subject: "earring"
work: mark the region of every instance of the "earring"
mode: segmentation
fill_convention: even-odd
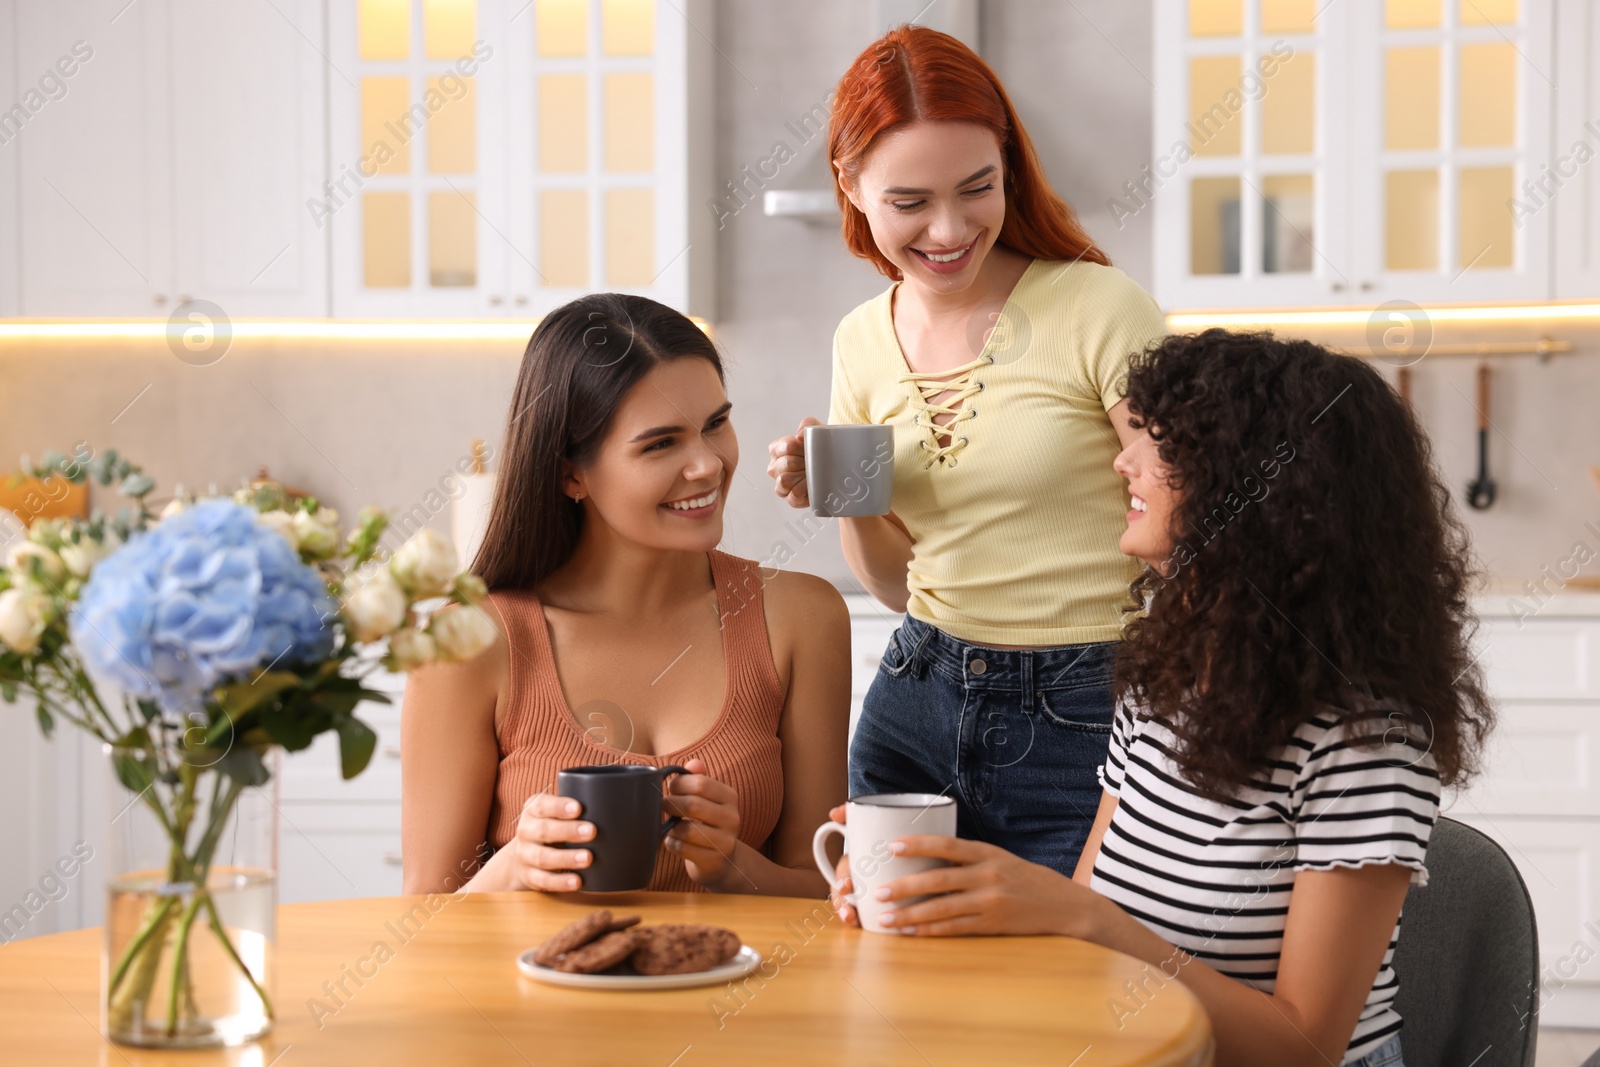
[[[572,495],[571,499],[575,502],[579,502],[584,494],[580,491]]]

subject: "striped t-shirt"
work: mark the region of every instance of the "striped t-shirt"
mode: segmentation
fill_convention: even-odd
[[[1304,722],[1270,763],[1270,777],[1258,778],[1225,803],[1206,797],[1190,786],[1172,757],[1178,745],[1166,719],[1134,715],[1126,705],[1118,707],[1101,785],[1119,801],[1093,866],[1091,886],[1165,939],[1215,969],[1270,994],[1274,988],[1295,872],[1396,862],[1413,869],[1412,883],[1426,885],[1425,852],[1438,809],[1441,785],[1431,756],[1397,716],[1386,719],[1381,709],[1363,724],[1341,726],[1331,712]],[[1398,920],[1342,1063],[1352,1063],[1381,1044],[1402,1025],[1393,1005],[1398,983],[1391,963],[1400,928]]]

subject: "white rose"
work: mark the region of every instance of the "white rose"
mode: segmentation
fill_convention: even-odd
[[[451,541],[430,528],[423,528],[411,537],[391,558],[389,568],[396,580],[414,598],[426,598],[441,595],[449,588],[459,568],[456,551]]]
[[[0,642],[23,655],[30,655],[38,649],[41,637],[47,625],[51,604],[49,596],[32,590],[12,588],[0,592]]]
[[[25,540],[11,546],[6,555],[6,564],[20,582],[31,583],[32,568],[27,561],[31,558],[37,558],[40,562],[46,578],[52,583],[58,583],[66,577],[66,568],[60,556],[46,546],[30,541]]]
[[[176,496],[166,504],[158,515],[158,521],[167,519],[181,513],[187,509],[187,503],[180,497]]]
[[[256,522],[268,527],[278,533],[286,539],[292,548],[299,552],[299,541],[295,523],[293,517],[286,511],[279,509],[257,513]]]
[[[474,658],[493,644],[497,633],[494,623],[484,611],[476,606],[450,606],[434,613],[429,621],[428,630],[432,635],[441,659],[452,661],[464,661]]]
[[[299,550],[316,558],[325,558],[333,554],[339,547],[338,512],[332,508],[320,507],[314,514],[301,509],[294,512],[292,522]]]
[[[343,613],[350,626],[354,639],[359,642],[375,641],[398,629],[404,620],[407,607],[407,596],[386,570],[378,569],[349,594],[346,600]]]
[[[60,556],[68,571],[77,578],[86,578],[93,566],[120,547],[121,542],[114,532],[107,530],[104,541],[98,542],[88,537],[74,544],[64,544],[60,552]]]
[[[437,650],[434,638],[424,631],[411,627],[404,627],[391,634],[389,646],[398,670],[407,671],[428,664],[436,658]]]

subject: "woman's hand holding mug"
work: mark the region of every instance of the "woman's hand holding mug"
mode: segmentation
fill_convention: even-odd
[[[520,813],[514,837],[500,852],[508,854],[508,874],[515,885],[529,889],[551,892],[575,891],[581,888],[581,878],[571,871],[588,866],[592,858],[590,850],[556,847],[558,843],[575,843],[593,841],[596,832],[593,824],[580,819],[580,805],[577,800],[541,792],[530,798]]]
[[[714,890],[730,879],[742,879],[733,858],[739,844],[737,836],[740,820],[736,791],[727,784],[709,776],[707,765],[700,759],[690,759],[684,765],[688,773],[672,778],[664,807],[670,813],[682,816],[682,821],[667,834],[666,845],[683,858],[687,873],[698,883]]]
[[[810,507],[808,491],[803,439],[805,427],[822,424],[818,419],[808,416],[802,420],[796,433],[773,441],[769,446],[770,461],[767,470],[768,475],[775,480],[775,492],[791,506],[798,509]]]

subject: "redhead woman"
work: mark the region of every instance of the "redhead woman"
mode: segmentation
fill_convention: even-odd
[[[407,894],[454,890],[466,871],[469,890],[577,890],[590,853],[580,846],[597,832],[574,801],[555,796],[556,772],[567,766],[598,764],[684,765],[690,773],[672,777],[666,808],[685,820],[670,832],[648,888],[822,897],[827,887],[810,860],[811,833],[844,794],[849,687],[849,620],[840,595],[821,578],[775,571],[719,551],[724,504],[739,458],[719,356],[710,339],[683,315],[644,297],[600,293],[576,300],[546,315],[528,343],[511,403],[500,476],[485,537],[473,567],[490,588],[484,604],[501,631],[494,647],[470,664],[434,664],[409,676],[402,719],[404,884]]]
[[[839,519],[844,553],[854,575],[881,603],[908,616],[893,636],[869,691],[850,751],[850,793],[945,792],[957,799],[959,837],[986,841],[1070,876],[1092,826],[1112,722],[1111,662],[1122,627],[1119,606],[1137,569],[1117,548],[1129,500],[1110,462],[1133,437],[1122,392],[1128,356],[1164,334],[1164,318],[1147,292],[1110,264],[1045,180],[1028,136],[995,73],[965,45],[938,31],[907,25],[891,31],[859,56],[838,86],[828,130],[847,247],[893,281],[888,288],[847,315],[835,331],[829,423],[882,423],[895,427],[893,506],[889,515]],[[809,505],[799,434],[772,443],[769,468],[777,493],[797,508]]]

